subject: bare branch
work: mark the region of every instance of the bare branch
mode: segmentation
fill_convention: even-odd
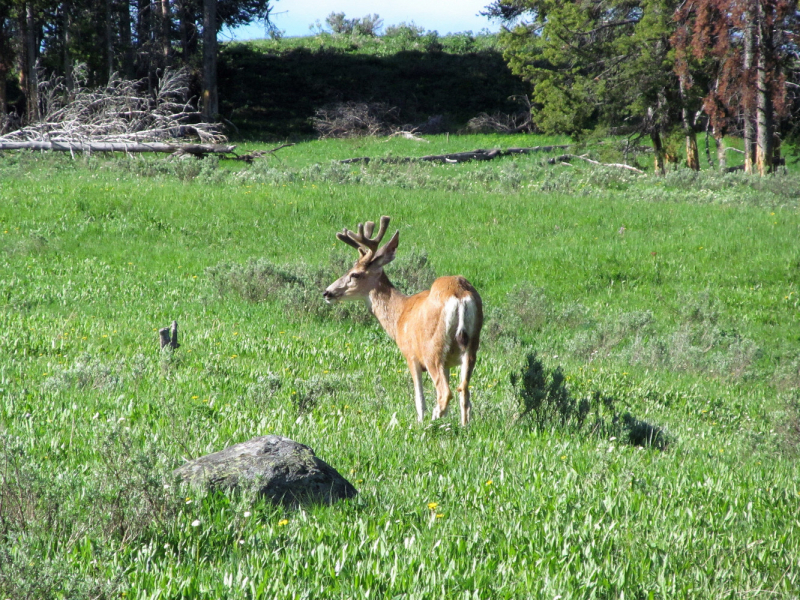
[[[86,88],[86,67],[79,64],[74,73],[75,87],[68,90],[63,77],[54,76],[40,79],[39,90],[42,117],[39,121],[0,136],[0,142],[56,142],[69,145],[71,149],[80,145],[101,143],[116,144],[161,142],[171,144],[182,138],[195,138],[206,144],[220,144],[227,141],[218,124],[202,122],[202,116],[193,106],[188,97],[189,74],[187,70],[165,70],[154,93],[149,95],[141,81],[122,80],[114,73],[106,86],[99,88]]]

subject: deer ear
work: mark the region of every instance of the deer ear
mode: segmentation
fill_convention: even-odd
[[[399,230],[397,230],[390,240],[381,248],[377,251],[372,261],[370,262],[370,266],[382,267],[391,262],[395,259],[395,255],[399,242]]]

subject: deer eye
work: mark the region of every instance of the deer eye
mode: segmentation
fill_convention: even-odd
[[[349,276],[353,279],[357,279],[361,277],[363,273],[359,272],[354,272]]]

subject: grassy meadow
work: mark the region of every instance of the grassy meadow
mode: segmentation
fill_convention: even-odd
[[[793,169],[761,181],[738,173],[672,171],[662,178],[581,164],[547,165],[544,154],[456,165],[331,162],[355,156],[403,156],[497,146],[563,143],[548,137],[434,136],[428,145],[406,140],[332,140],[300,143],[252,165],[209,159],[184,161],[10,153],[0,156],[0,598],[714,598],[796,598],[800,593],[800,193],[800,175]],[[386,213],[400,232],[398,259],[385,270],[406,291],[419,291],[437,275],[464,274],[482,294],[487,316],[472,387],[473,423],[461,429],[456,405],[440,422],[416,424],[411,379],[401,354],[362,305],[326,306],[320,292],[356,258],[334,233]],[[266,433],[283,435],[308,445],[354,484],[360,494],[352,501],[288,511],[238,494],[211,493],[179,486],[169,474],[184,461]],[[181,348],[159,351],[157,328],[179,322]],[[425,381],[430,415],[434,388]]]

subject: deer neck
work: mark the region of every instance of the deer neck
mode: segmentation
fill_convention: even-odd
[[[375,288],[371,290],[366,300],[367,305],[370,310],[376,317],[384,329],[393,340],[396,340],[397,325],[402,309],[407,297],[394,287],[385,274],[381,274],[378,284]]]

